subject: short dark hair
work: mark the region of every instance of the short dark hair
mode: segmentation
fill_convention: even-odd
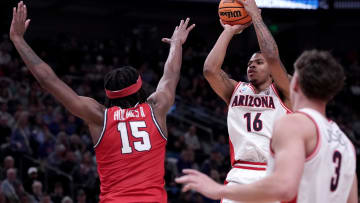
[[[119,68],[115,69],[106,74],[104,80],[104,87],[105,89],[114,91],[123,89],[133,84],[135,84],[139,76],[138,71],[134,68],[130,66],[126,66]],[[138,103],[142,103],[146,102],[146,95],[145,91],[142,86],[137,92],[133,94],[126,97],[114,99],[105,98],[105,102],[104,104],[107,109],[113,106],[118,106],[122,108],[130,108],[134,106]]]
[[[294,65],[295,69],[298,73],[299,82],[301,89],[308,98],[312,99],[316,99],[326,101],[330,100],[342,89],[344,85],[345,77],[343,68],[331,54],[327,51],[310,50],[302,53],[300,57],[296,61]]]

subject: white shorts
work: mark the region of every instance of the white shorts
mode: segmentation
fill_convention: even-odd
[[[241,164],[235,164],[233,168],[231,169],[227,175],[226,181],[225,185],[245,184],[249,184],[257,181],[265,177],[266,175],[266,166],[253,166],[255,167],[249,166],[249,167],[245,165]],[[244,202],[235,201],[227,199],[223,199],[222,198],[221,203],[246,203]],[[255,202],[250,202],[253,203],[257,203]]]

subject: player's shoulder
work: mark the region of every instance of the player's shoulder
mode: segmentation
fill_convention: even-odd
[[[304,136],[313,134],[314,131],[315,133],[317,129],[315,121],[313,120],[309,117],[301,113],[297,112],[294,113],[288,114],[287,114],[283,116],[276,121],[274,125],[274,131],[280,131],[287,132],[283,134],[292,135],[304,135]]]

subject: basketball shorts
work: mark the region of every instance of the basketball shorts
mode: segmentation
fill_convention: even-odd
[[[236,161],[232,168],[227,175],[227,177],[225,183],[226,185],[245,184],[249,184],[257,181],[265,177],[266,175],[266,163],[251,162],[241,161]],[[222,198],[221,203],[246,203],[244,202],[235,201],[227,199],[223,199]],[[250,202],[253,203],[257,203],[255,202]]]

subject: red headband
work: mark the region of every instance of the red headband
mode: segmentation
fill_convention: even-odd
[[[139,76],[135,84],[133,84],[128,87],[124,88],[120,90],[113,91],[105,89],[106,94],[109,99],[123,98],[124,97],[131,95],[135,93],[140,89],[142,85],[142,81],[140,76]]]

